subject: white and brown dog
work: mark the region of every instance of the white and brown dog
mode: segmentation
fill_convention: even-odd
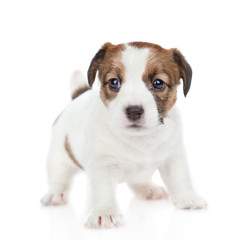
[[[157,45],[143,42],[132,42],[127,44],[113,45],[109,43],[104,44],[92,60],[88,72],[88,85],[79,72],[75,72],[72,79],[73,87],[73,100],[55,122],[53,126],[53,134],[48,159],[49,192],[42,199],[43,205],[59,205],[67,203],[67,195],[74,175],[81,169],[86,171],[90,187],[89,198],[89,214],[87,226],[94,228],[118,226],[120,218],[115,195],[117,183],[126,182],[139,198],[146,199],[160,199],[168,196],[162,187],[158,186],[151,182],[151,178],[154,172],[158,170],[166,186],[171,199],[178,208],[193,209],[206,207],[206,203],[194,190],[191,183],[186,158],[185,149],[182,138],[182,129],[180,115],[175,107],[177,87],[182,78],[184,94],[188,93],[190,87],[192,73],[191,68],[181,53],[176,49],[167,50]],[[98,70],[100,85],[100,91],[92,87]]]

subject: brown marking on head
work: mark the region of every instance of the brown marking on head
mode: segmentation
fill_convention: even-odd
[[[110,43],[105,43],[102,47],[97,53],[92,60],[88,72],[88,79],[90,87],[94,83],[97,70],[98,72],[99,79],[101,84],[100,96],[104,104],[107,106],[109,101],[110,102],[116,97],[119,90],[117,89],[112,89],[110,86],[110,79],[115,78],[119,79],[121,85],[124,81],[124,77],[125,73],[124,66],[121,61],[121,53],[125,48],[124,44],[114,45]]]
[[[71,97],[72,99],[73,100],[88,90],[92,89],[88,86],[83,86],[85,87],[81,87],[77,89],[73,92]]]
[[[159,114],[164,117],[167,115],[168,111],[172,108],[176,101],[177,97],[177,86],[180,82],[180,78],[182,78],[184,82],[184,95],[186,96],[189,90],[191,82],[192,71],[189,65],[179,50],[175,49],[171,49],[167,50],[155,44],[143,42],[132,42],[128,45],[140,48],[150,48],[150,53],[149,58],[143,76],[143,80],[152,93],[156,101],[157,106]],[[163,80],[165,83],[165,87],[160,90],[154,88],[152,84],[156,78]]]
[[[65,136],[65,138],[64,147],[66,151],[68,154],[68,155],[74,164],[79,168],[83,170],[83,168],[80,164],[76,159],[72,151],[68,140],[68,136]]]

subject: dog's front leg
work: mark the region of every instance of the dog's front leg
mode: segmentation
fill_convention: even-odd
[[[91,165],[87,171],[89,187],[89,216],[87,221],[86,226],[90,228],[111,228],[119,225],[121,218],[117,206],[115,192],[116,192],[117,180],[113,170],[108,167],[102,166],[95,166],[97,167]]]
[[[177,208],[188,209],[195,209],[204,208],[208,205],[205,200],[197,194],[193,188],[190,178],[189,171],[184,148],[179,148],[175,153],[171,155],[164,164],[159,168],[160,174],[162,178],[168,189],[171,199]]]

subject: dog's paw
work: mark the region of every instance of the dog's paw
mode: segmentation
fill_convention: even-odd
[[[207,207],[207,202],[201,197],[195,194],[191,195],[186,195],[177,197],[173,199],[173,202],[176,207],[180,209],[202,209]]]
[[[66,193],[49,193],[45,195],[44,196],[41,200],[42,205],[45,206],[55,206],[64,205],[68,203],[68,197]]]
[[[122,220],[122,216],[119,214],[107,214],[103,213],[105,214],[93,214],[89,216],[87,221],[85,224],[86,227],[91,228],[109,228],[118,227],[120,224]]]
[[[158,200],[167,198],[168,196],[167,192],[162,187],[154,185],[148,185],[150,186],[145,186],[142,190],[138,195],[140,198],[148,200]]]
[[[147,188],[145,193],[144,194],[145,199],[150,200],[157,200],[164,199],[168,198],[168,196],[167,192],[164,190],[165,189],[159,186],[152,186],[148,188]]]
[[[161,187],[152,183],[147,183],[145,184],[137,184],[131,185],[131,188],[135,193],[138,198],[146,200],[158,200],[168,198],[168,195],[166,191]]]

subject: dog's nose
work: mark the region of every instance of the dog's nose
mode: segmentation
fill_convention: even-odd
[[[140,119],[142,115],[144,112],[144,110],[142,106],[138,106],[132,105],[133,106],[128,106],[125,111],[126,111],[127,118],[130,120],[136,121],[136,120]]]

